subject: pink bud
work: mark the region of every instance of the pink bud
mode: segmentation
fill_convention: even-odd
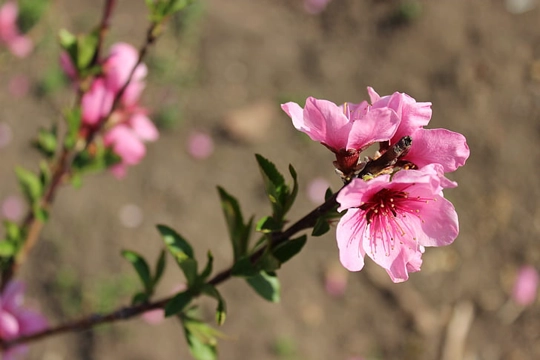
[[[1,207],[2,211],[2,215],[7,219],[13,221],[18,221],[23,217],[24,213],[25,205],[23,201],[17,196],[11,195],[4,200]]]
[[[539,274],[535,268],[531,266],[523,266],[519,271],[515,282],[513,290],[512,295],[513,300],[518,304],[522,306],[526,306],[531,305],[535,301],[537,294],[539,278]]]

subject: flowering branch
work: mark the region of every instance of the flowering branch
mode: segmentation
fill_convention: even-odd
[[[40,207],[43,211],[48,211],[51,206],[58,188],[62,184],[64,179],[70,174],[72,161],[80,152],[86,150],[88,146],[92,143],[96,134],[100,131],[105,121],[103,121],[97,126],[87,133],[84,140],[84,147],[81,149],[70,149],[64,145],[60,154],[54,164],[50,165],[52,172],[51,180],[46,189],[43,196],[39,201]],[[38,218],[33,210],[34,209],[30,209],[23,222],[20,228],[26,233],[26,237],[21,248],[16,257],[11,259],[9,264],[5,268],[1,275],[1,280],[0,291],[3,291],[8,282],[12,279],[17,269],[26,259],[29,253],[36,244],[38,240],[44,225],[44,221]],[[137,68],[141,64],[147,53],[150,46],[156,41],[160,34],[162,23],[166,18],[152,21],[147,31],[146,39],[141,47],[139,48],[137,61],[131,70],[125,83],[114,96],[113,105],[108,113],[104,118],[108,118],[115,110],[132,79]],[[99,32],[99,39],[96,53],[96,57],[99,52],[105,34],[109,26],[109,21],[115,2],[114,0],[107,0],[105,6]],[[82,99],[79,95],[77,98],[76,107],[80,107]]]

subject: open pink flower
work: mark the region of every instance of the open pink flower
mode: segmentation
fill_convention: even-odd
[[[432,114],[430,102],[418,102],[407,94],[397,92],[392,95],[381,97],[375,92],[373,88],[368,87],[368,92],[374,108],[390,108],[396,112],[400,120],[399,126],[397,130],[390,140],[389,146],[396,144],[403,136],[410,136],[412,139],[412,145],[410,151],[402,158],[420,168],[429,164],[438,163],[442,165],[445,172],[455,171],[459,167],[464,165],[470,154],[470,152],[465,137],[461,134],[444,129],[423,129],[429,123]]]
[[[33,43],[27,36],[21,35],[17,26],[18,7],[14,1],[8,1],[0,7],[0,43],[4,43],[14,55],[22,58],[27,56],[33,50]]]
[[[355,179],[339,193],[337,200],[340,204],[339,211],[347,210],[346,214],[341,218],[337,227],[337,239],[342,265],[350,271],[360,271],[363,267],[366,254],[387,271],[393,282],[401,282],[408,279],[408,273],[419,271],[422,262],[421,257],[425,247],[447,245],[453,242],[459,233],[458,219],[453,205],[443,197],[442,190],[445,179],[441,178],[442,168],[440,164],[431,164],[420,170],[400,170],[390,179],[390,175],[381,175],[369,181]]]
[[[82,121],[84,125],[93,126],[97,125],[108,116],[112,109],[115,94],[106,87],[104,79],[98,78],[93,81],[89,90],[83,95],[81,104],[82,112]]]
[[[358,161],[360,152],[375,142],[388,141],[395,133],[399,124],[399,119],[394,110],[387,108],[373,108],[365,101],[359,104],[346,103],[340,106],[326,100],[322,100],[309,97],[303,109],[293,101],[282,105],[282,109],[292,118],[293,124],[297,129],[305,133],[313,140],[321,143],[336,154],[336,167],[346,175],[354,172]]]
[[[47,321],[41,314],[35,311],[27,309],[23,307],[23,301],[24,285],[20,282],[12,281],[6,287],[0,298],[0,339],[7,340],[13,339],[19,336],[28,335],[47,328]],[[26,352],[26,346],[20,346],[16,346],[2,353],[2,360],[14,360],[17,354]]]

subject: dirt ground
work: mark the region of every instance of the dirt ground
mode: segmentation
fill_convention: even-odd
[[[406,20],[395,15],[404,3],[396,0],[335,0],[317,17],[303,12],[301,0],[207,0],[199,11],[176,27],[172,26],[153,50],[144,104],[174,125],[164,130],[141,165],[130,169],[128,178],[120,182],[107,174],[87,177],[82,189],[64,188],[57,197],[51,219],[21,278],[28,282],[30,303],[38,304],[54,323],[91,313],[95,308],[111,309],[129,302],[129,293],[137,284],[133,272],[118,253],[126,247],[156,258],[161,246],[154,224],[167,223],[193,242],[200,260],[210,248],[216,257],[215,269],[224,269],[230,265],[231,255],[215,186],[220,185],[240,199],[245,214],[267,215],[268,211],[253,153],[261,153],[285,172],[289,162],[298,170],[301,188],[299,199],[288,218],[295,221],[315,206],[307,198],[306,185],[317,176],[327,179],[336,190],[340,182],[333,171],[331,154],[322,146],[304,140],[279,108],[279,103],[314,96],[340,103],[367,100],[366,86],[373,86],[380,94],[404,91],[418,100],[433,102],[432,128],[443,127],[465,134],[472,153],[465,167],[450,175],[460,186],[445,192],[459,213],[461,233],[452,246],[427,250],[422,271],[412,275],[408,282],[396,285],[369,260],[364,271],[349,274],[347,290],[341,298],[332,297],[324,290],[324,273],[339,261],[333,231],[321,238],[310,238],[303,252],[280,270],[283,297],[280,304],[267,303],[237,278],[220,286],[228,303],[228,320],[221,329],[227,336],[219,343],[220,359],[380,359],[437,359],[514,360],[540,358],[540,306],[516,309],[509,298],[517,269],[526,263],[540,268],[540,191],[538,171],[540,155],[540,6],[523,14],[509,13],[503,0],[417,1],[421,12]],[[67,88],[43,95],[33,93],[21,98],[6,92],[8,82],[16,75],[27,75],[34,85],[40,83],[59,57],[54,36],[61,27],[85,32],[100,19],[100,6],[93,0],[58,0],[51,7],[49,15],[31,34],[40,44],[33,56],[21,61],[4,54],[0,58],[0,80],[4,88],[0,97],[1,121],[8,123],[14,130],[14,143],[0,150],[0,200],[18,189],[11,169],[18,163],[36,169],[38,158],[26,142],[37,129],[59,119],[61,110],[73,102]],[[34,344],[29,359],[60,360],[67,359],[132,360],[189,359],[180,326],[173,320],[152,326],[138,319],[77,334],[64,335]],[[108,43],[124,41],[139,45],[144,37],[145,21],[144,1],[120,0]],[[193,129],[207,132],[215,140],[215,153],[203,162],[192,159],[185,151],[188,136]],[[137,228],[126,228],[117,215],[125,204],[135,204],[143,210],[144,220]],[[165,296],[183,280],[171,261],[159,294]],[[203,314],[211,320],[214,303],[202,301]]]

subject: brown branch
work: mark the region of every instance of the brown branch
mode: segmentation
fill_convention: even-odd
[[[98,42],[95,54],[91,64],[96,65],[101,57],[101,53],[103,46],[104,40],[109,30],[110,26],[110,21],[113,10],[116,4],[116,0],[105,0],[105,4],[100,24],[98,28]]]

